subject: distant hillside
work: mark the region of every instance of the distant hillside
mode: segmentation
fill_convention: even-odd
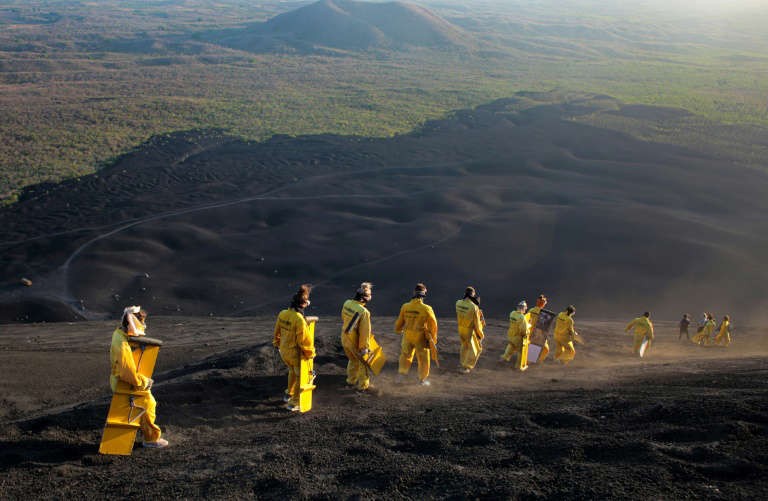
[[[288,46],[299,49],[326,48],[346,50],[366,50],[378,48],[395,48],[409,46],[444,48],[463,45],[467,35],[459,28],[424,8],[404,2],[375,3],[351,0],[321,0],[317,2],[277,16],[262,24],[253,25],[243,30],[230,31],[219,39],[224,44],[246,50],[261,50],[282,46]]]
[[[764,265],[768,239],[768,177],[765,166],[745,166],[723,152],[684,148],[616,132],[622,126],[642,131],[679,130],[692,119],[686,111],[625,104],[604,96],[573,96],[564,103],[547,94],[518,93],[514,98],[459,112],[444,120],[429,122],[415,132],[390,138],[343,136],[278,136],[256,144],[206,131],[159,136],[92,176],[27,189],[17,204],[0,209],[0,321],[71,319],[74,314],[91,318],[118,314],[126,304],[140,304],[152,313],[225,316],[271,314],[283,307],[298,283],[314,283],[312,313],[337,316],[339,306],[363,279],[376,283],[374,310],[376,315],[395,315],[417,280],[428,284],[431,303],[439,315],[448,316],[467,284],[479,288],[487,318],[503,319],[517,301],[548,293],[553,310],[575,303],[581,318],[629,318],[649,309],[657,319],[677,319],[683,312],[729,314],[741,324],[768,319],[768,270]],[[732,138],[768,145],[768,130],[724,126],[702,129],[713,145]]]

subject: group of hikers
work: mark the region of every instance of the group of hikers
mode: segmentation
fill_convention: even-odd
[[[691,323],[691,319],[689,314],[684,314],[679,323],[680,328],[679,333],[678,340],[682,340],[684,334],[686,339],[700,346],[718,345],[727,346],[731,343],[730,320],[729,315],[725,315],[722,320],[719,327],[716,327],[716,323],[713,314],[704,311],[702,320],[699,325],[696,333],[692,338],[688,330]],[[712,335],[716,330],[718,332],[713,339]]]
[[[401,335],[397,379],[402,380],[409,374],[414,358],[417,362],[418,381],[421,386],[429,386],[430,361],[438,362],[437,349],[437,320],[432,307],[425,303],[427,288],[423,283],[417,283],[410,300],[402,305],[394,325],[395,332]],[[341,310],[341,344],[348,361],[346,371],[346,384],[362,392],[370,390],[372,369],[368,357],[376,343],[371,326],[371,314],[367,307],[373,296],[373,285],[369,282],[362,282],[353,297],[345,301]],[[288,370],[288,386],[283,397],[287,408],[292,411],[299,411],[299,375],[301,358],[310,359],[315,356],[313,338],[308,332],[308,323],[302,312],[310,303],[311,286],[305,284],[294,294],[289,307],[279,313],[274,331],[273,342]],[[458,330],[461,343],[459,359],[461,373],[469,373],[474,369],[483,350],[485,322],[476,290],[472,287],[466,287],[463,298],[456,302]],[[508,343],[500,359],[501,364],[511,362],[514,368],[523,371],[528,368],[528,350],[532,334],[548,300],[544,295],[539,295],[536,306],[528,310],[527,302],[521,301],[509,316]],[[555,360],[565,365],[575,358],[575,344],[581,339],[574,327],[573,315],[577,309],[569,305],[562,313],[548,316],[548,322],[554,321]],[[542,361],[551,350],[545,333],[536,350],[536,361]]]
[[[576,355],[575,343],[583,342],[576,331],[573,318],[576,310],[571,304],[558,314],[545,309],[547,298],[542,294],[537,299],[535,307],[528,309],[527,301],[520,301],[509,315],[508,342],[499,362],[520,371],[527,370],[529,362],[542,363],[551,351],[547,334],[553,321],[554,360],[567,365]],[[401,335],[397,379],[401,381],[407,376],[415,358],[417,362],[419,385],[429,386],[430,361],[438,362],[437,345],[438,324],[433,310],[425,301],[428,287],[418,282],[410,300],[402,305],[394,325],[395,332]],[[309,328],[311,317],[305,317],[304,311],[310,304],[311,285],[303,284],[294,294],[288,307],[278,314],[272,340],[288,370],[288,383],[283,399],[289,411],[299,411],[300,378],[301,362],[315,359],[314,330]],[[362,282],[353,297],[344,302],[341,311],[341,345],[348,360],[346,371],[346,385],[362,392],[370,391],[372,371],[371,356],[373,350],[380,351],[371,327],[371,314],[367,307],[373,296],[373,285],[369,282]],[[130,336],[144,336],[146,313],[139,306],[125,308],[120,326],[114,331],[110,353],[112,390],[119,379],[146,393],[142,406],[146,411],[141,419],[144,447],[159,448],[169,445],[154,422],[156,402],[150,391],[153,381],[137,372],[129,344]],[[480,299],[475,288],[469,286],[455,305],[460,343],[459,358],[460,372],[467,374],[474,369],[483,350],[486,323],[480,305]],[[716,327],[712,314],[706,313],[704,319],[693,338],[688,335],[690,317],[687,313],[680,322],[680,340],[683,335],[698,345],[720,344],[727,345],[731,342],[728,316],[724,317],[716,337],[710,338]],[[624,329],[634,332],[634,353],[642,357],[655,337],[649,311],[634,319]]]

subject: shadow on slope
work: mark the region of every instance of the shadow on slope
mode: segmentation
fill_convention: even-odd
[[[576,303],[580,315],[595,317],[630,317],[650,308],[657,317],[677,318],[682,311],[695,312],[717,308],[716,315],[740,316],[741,324],[763,315],[768,277],[762,262],[768,243],[765,218],[768,179],[762,170],[742,165],[723,154],[640,140],[627,134],[579,123],[579,119],[624,114],[634,120],[656,118],[666,124],[686,117],[666,109],[627,107],[605,96],[574,97],[562,103],[545,94],[522,94],[430,123],[411,134],[385,139],[329,136],[275,137],[263,143],[248,143],[205,132],[160,137],[100,172],[43,192],[29,191],[21,202],[0,212],[0,221],[8,234],[1,259],[6,303],[34,296],[34,287],[23,290],[13,285],[21,275],[35,278],[57,268],[67,279],[61,298],[80,301],[87,311],[116,313],[127,303],[140,303],[156,313],[238,315],[276,312],[299,282],[316,283],[313,309],[332,314],[362,279],[376,283],[375,311],[393,316],[416,282],[425,281],[430,289],[429,301],[445,316],[467,284],[474,284],[485,298],[486,315],[504,315],[516,301],[544,292],[554,299],[553,309]]]

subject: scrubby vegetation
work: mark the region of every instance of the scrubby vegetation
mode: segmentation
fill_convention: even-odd
[[[470,107],[523,90],[585,91],[612,95],[624,101],[685,108],[708,120],[768,125],[768,47],[757,16],[730,19],[715,31],[705,17],[691,22],[681,31],[674,18],[623,17],[621,12],[587,10],[585,0],[550,9],[511,2],[435,2],[430,8],[466,33],[466,47],[459,51],[424,49],[365,52],[330,50],[263,52],[229,48],[211,41],[211,33],[247,27],[307,3],[177,0],[125,1],[10,0],[0,7],[0,198],[9,203],[23,186],[87,174],[155,134],[198,128],[218,128],[248,139],[260,140],[277,133],[295,135],[327,132],[389,137],[458,108]],[[700,134],[677,134],[686,141],[706,141]]]

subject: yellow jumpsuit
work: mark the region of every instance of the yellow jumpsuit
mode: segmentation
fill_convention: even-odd
[[[564,311],[557,315],[554,330],[554,337],[556,345],[555,355],[555,359],[560,361],[566,364],[573,360],[575,356],[574,338],[576,334],[573,318]]]
[[[460,349],[460,365],[465,369],[473,369],[478,361],[482,348],[481,342],[484,337],[483,326],[483,322],[479,307],[469,299],[465,298],[457,301],[455,306],[456,310],[458,329],[461,344]],[[473,350],[473,336],[476,350]]]
[[[314,340],[309,331],[308,326],[303,314],[293,309],[285,309],[279,313],[274,330],[273,345],[278,348],[281,356],[288,369],[288,385],[285,393],[290,396],[289,405],[298,406],[300,393],[300,365],[301,359],[309,360],[315,358]]]
[[[730,322],[725,320],[721,324],[719,332],[716,336],[714,340],[714,344],[722,344],[727,347],[730,344],[731,340],[729,329]]]
[[[437,321],[432,308],[424,303],[422,298],[414,298],[402,306],[395,324],[395,331],[402,334],[401,351],[398,372],[403,375],[408,374],[415,354],[417,361],[420,381],[424,381],[428,378],[430,371],[430,353],[427,335],[436,343],[438,330]]]
[[[715,324],[714,320],[708,319],[705,323],[702,330],[694,335],[691,340],[694,344],[701,345],[707,345],[711,344],[711,335],[715,328]]]
[[[654,339],[654,330],[652,322],[645,315],[634,319],[625,327],[625,333],[634,328],[634,339],[633,350],[635,354],[639,354],[640,348],[645,338],[647,338],[649,342],[648,347],[649,348]]]
[[[364,304],[353,299],[347,299],[343,305],[341,313],[342,324],[341,343],[348,360],[346,383],[362,390],[366,390],[370,385],[370,376],[366,367],[360,360],[360,351],[370,349],[369,340],[371,333],[371,320],[369,311]]]
[[[527,367],[527,360],[523,360],[523,346],[529,343],[530,327],[523,313],[516,310],[510,313],[509,317],[508,340],[508,344],[502,357],[506,361],[510,361],[513,356],[517,353],[517,359],[514,367],[521,370]]]
[[[127,334],[118,327],[113,333],[110,351],[110,362],[111,366],[110,385],[113,392],[117,389],[118,381],[122,380],[139,390],[146,390],[146,394],[142,396],[134,395],[134,404],[145,409],[140,422],[144,442],[156,442],[161,436],[161,429],[155,424],[156,414],[156,401],[147,387],[150,379],[138,373],[129,343]]]
[[[536,306],[529,310],[526,314],[526,319],[529,323],[531,336],[534,333],[542,307]],[[547,357],[549,353],[550,349],[549,344],[547,339],[545,341],[538,359],[538,362],[543,362]]]

